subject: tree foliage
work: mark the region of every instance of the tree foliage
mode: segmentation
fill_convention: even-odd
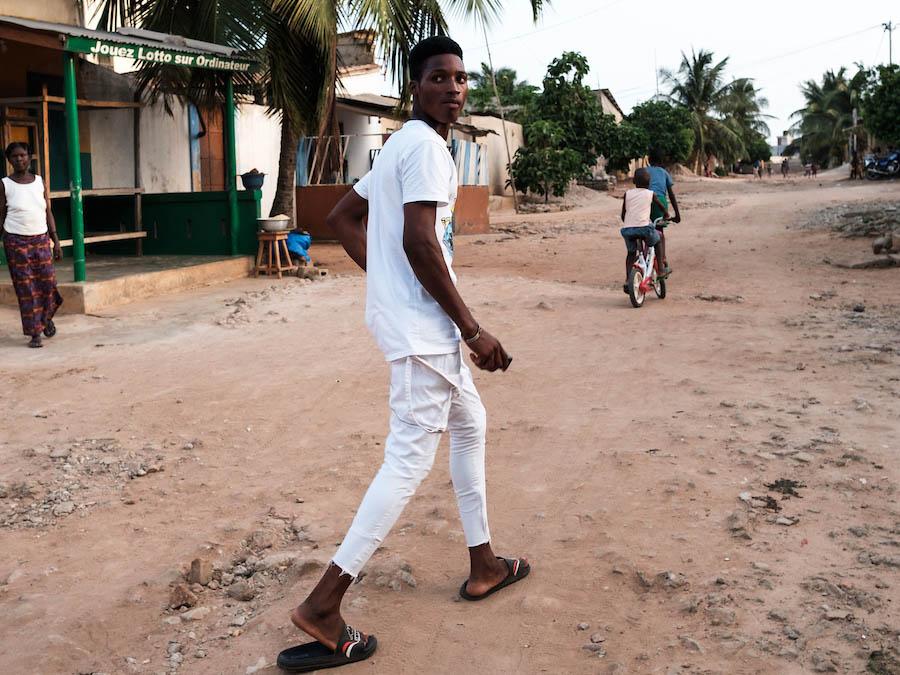
[[[688,111],[694,136],[691,156],[695,170],[699,170],[706,157],[714,156],[727,163],[748,158],[748,146],[760,135],[767,135],[769,131],[762,111],[769,103],[761,96],[752,79],[742,78],[726,82],[725,73],[729,59],[716,60],[712,52],[701,50],[690,55],[682,53],[682,61],[677,71],[662,71],[663,78],[670,84],[669,102]]]
[[[613,115],[603,114],[597,132],[597,146],[601,153],[607,160],[607,167],[615,171],[628,171],[631,161],[644,156],[648,153],[650,142],[650,136],[644,128],[628,120],[617,123]]]
[[[582,172],[582,160],[577,151],[564,145],[564,135],[562,127],[556,122],[548,120],[535,120],[528,125],[526,132],[526,146],[519,148],[513,162],[516,190],[523,192],[530,191],[544,196],[546,202],[551,194],[560,197],[564,195],[571,180]]]
[[[561,146],[576,151],[582,172],[587,172],[596,164],[599,154],[595,132],[600,126],[602,111],[594,93],[583,81],[589,70],[587,58],[576,52],[565,52],[549,65],[540,95],[535,100],[527,126],[537,121],[550,121],[556,124],[559,130]]]
[[[865,127],[882,143],[895,146],[900,145],[900,66],[894,65],[880,67],[870,74],[869,80],[863,91],[861,99],[862,116]]]
[[[598,160],[597,134],[603,115],[595,94],[582,82],[589,70],[587,59],[577,52],[566,52],[551,62],[543,82],[543,88],[527,108],[524,123],[526,146],[518,150],[512,164],[516,189],[523,192],[530,191],[543,195],[547,199],[551,193],[557,196],[563,196],[571,180],[589,173]]]
[[[792,114],[792,118],[797,120],[791,130],[799,138],[788,151],[798,147],[804,162],[814,162],[824,167],[834,163],[839,164],[845,160],[847,141],[846,130],[853,125],[853,110],[859,103],[860,97],[867,84],[868,74],[862,68],[852,77],[848,77],[846,67],[835,71],[826,71],[821,81],[809,80],[800,86],[806,105]]]
[[[481,71],[469,71],[469,91],[466,109],[467,113],[474,114],[482,113],[497,114],[502,110],[507,119],[521,123],[527,119],[529,108],[534,103],[539,88],[524,81],[518,81],[516,71],[509,68],[500,68],[494,72],[500,101],[498,102],[491,79],[491,71],[487,64],[481,63]]]
[[[694,132],[690,114],[686,109],[661,100],[652,100],[635,106],[626,119],[631,124],[645,131],[648,137],[649,147],[653,147],[661,153],[663,163],[668,165],[687,162],[692,152],[694,141]]]

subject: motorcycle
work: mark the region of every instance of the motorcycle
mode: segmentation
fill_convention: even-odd
[[[900,151],[893,150],[881,157],[875,157],[870,161],[866,161],[866,177],[871,180],[876,180],[884,178],[892,178],[900,176]]]

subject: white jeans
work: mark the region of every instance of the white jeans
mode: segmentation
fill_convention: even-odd
[[[485,479],[485,448],[486,414],[469,369],[462,360],[460,352],[450,354],[407,357],[391,362],[390,405],[391,409],[390,432],[386,441],[384,461],[361,503],[351,526],[333,559],[334,564],[355,578],[391,529],[420,483],[430,471],[443,431],[450,430],[450,470],[467,544],[470,548],[490,541],[487,517]]]

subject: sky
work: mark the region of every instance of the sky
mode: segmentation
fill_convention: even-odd
[[[495,68],[512,67],[520,78],[539,86],[549,62],[566,50],[584,53],[592,67],[586,84],[610,89],[624,111],[656,94],[656,67],[676,70],[683,52],[704,49],[713,51],[717,58],[729,57],[727,77],[753,77],[769,102],[771,140],[790,126],[790,114],[804,105],[798,84],[808,79],[820,79],[823,72],[860,62],[870,66],[888,62],[888,37],[881,24],[890,20],[900,24],[900,3],[896,0],[859,0],[855,2],[779,0],[758,0],[746,3],[657,0],[554,0],[545,10],[537,24],[533,24],[529,0],[504,0],[502,14],[486,32]],[[449,34],[462,45],[467,68],[475,71],[488,56],[481,27],[452,16]],[[900,61],[900,30],[893,31],[894,63]]]

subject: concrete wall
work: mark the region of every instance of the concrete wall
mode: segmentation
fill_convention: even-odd
[[[280,145],[281,124],[279,116],[267,116],[265,107],[251,104],[238,105],[235,124],[236,130],[237,170],[238,176],[255,168],[266,175],[262,191],[261,211],[265,216],[269,215],[275,194],[278,172]],[[238,189],[242,190],[242,186],[238,177]]]
[[[190,144],[187,106],[176,100],[172,100],[172,116],[166,112],[161,102],[144,108],[141,115],[140,135],[141,139],[140,156],[143,187],[147,193],[178,192],[190,192],[192,188],[190,166]]]
[[[72,0],[38,0],[29,2],[25,0],[0,0],[0,15],[28,19],[54,22],[77,26],[82,25],[82,14],[77,3]]]
[[[507,154],[503,136],[503,127],[502,122],[499,118],[491,116],[473,115],[460,118],[460,122],[497,132],[478,139],[479,142],[487,144],[489,168],[490,191],[492,195],[512,195],[512,190],[506,187],[506,183],[509,178]],[[506,135],[509,142],[510,156],[514,158],[517,149],[525,144],[523,130],[520,124],[506,121]]]
[[[134,187],[134,127],[132,110],[92,110],[85,116],[90,127],[91,147],[91,163],[94,188]],[[146,142],[142,144],[145,149],[150,145]]]
[[[338,120],[342,127],[342,134],[350,136],[346,154],[347,166],[347,182],[351,184],[365,175],[370,170],[369,150],[382,148],[382,118],[363,114],[341,108],[338,112]]]

